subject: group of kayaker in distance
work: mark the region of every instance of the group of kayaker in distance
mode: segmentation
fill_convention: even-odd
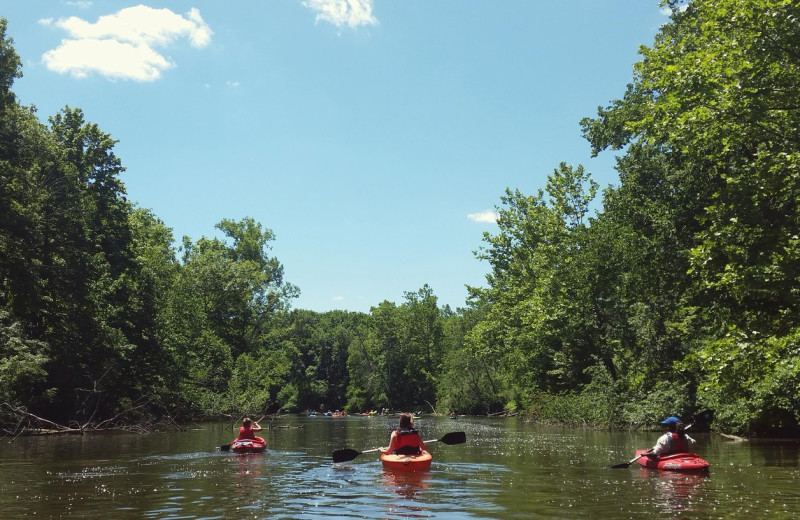
[[[399,418],[399,427],[391,432],[389,446],[380,448],[381,453],[387,453],[407,455],[418,454],[427,448],[419,433],[414,427],[414,421],[412,413],[400,413]],[[661,422],[665,433],[659,437],[655,445],[645,454],[649,457],[656,457],[673,453],[689,451],[689,445],[697,442],[685,432],[685,426],[678,417],[671,416]],[[254,440],[265,443],[264,439],[255,435],[255,432],[261,431],[262,427],[255,421],[246,416],[235,441]]]
[[[646,454],[649,457],[657,457],[675,453],[688,452],[690,445],[697,442],[685,432],[685,424],[677,417],[671,416],[660,422],[664,431],[655,444]],[[425,445],[420,436],[418,431],[414,429],[413,415],[409,413],[402,413],[399,417],[399,428],[391,432],[389,446],[379,450],[383,453],[387,453],[407,455],[417,454],[426,449]]]
[[[647,450],[637,450],[637,457],[629,462],[612,466],[615,468],[626,467],[642,457],[641,464],[647,467],[651,466],[666,469],[683,469],[691,464],[693,468],[699,464],[703,468],[707,467],[708,463],[689,453],[689,446],[697,442],[686,433],[686,426],[677,416],[671,416],[660,422],[664,432],[657,440],[655,445]],[[430,466],[430,455],[427,451],[427,447],[420,434],[414,427],[414,415],[410,413],[400,413],[398,428],[391,432],[388,446],[366,451],[380,451],[385,466],[391,464],[398,465],[403,469],[411,463],[411,456],[415,462],[420,462],[426,468]],[[266,440],[254,434],[262,430],[258,422],[245,417],[237,437],[230,448],[235,451],[237,443],[247,443],[244,451],[263,451],[266,447]],[[334,452],[334,462],[350,460],[362,452],[355,450],[345,449]],[[463,443],[465,439],[463,432],[451,433],[439,440],[449,444]],[[690,455],[694,460],[686,462],[671,462],[656,466],[652,464],[660,464],[659,459],[665,460],[676,454]],[[645,458],[653,462],[643,462]],[[258,443],[252,447],[250,443]]]
[[[415,455],[419,454],[427,448],[419,433],[414,427],[413,415],[410,413],[401,413],[399,416],[399,428],[391,432],[389,446],[384,448],[378,448],[383,453],[387,453],[405,455]],[[254,421],[248,417],[244,417],[237,438],[233,441],[234,443],[249,440],[258,442],[266,445],[266,440],[254,434],[263,430],[256,420]]]

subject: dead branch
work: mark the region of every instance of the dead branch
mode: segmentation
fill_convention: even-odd
[[[32,434],[57,433],[69,433],[74,434],[78,433],[82,434],[84,432],[79,428],[73,428],[59,424],[31,413],[27,411],[24,407],[18,407],[3,401],[0,406],[6,409],[20,418],[20,420],[17,424],[18,431],[12,434],[18,434],[30,429]],[[26,421],[37,426],[30,428],[26,428],[22,423]],[[39,427],[39,425],[46,425],[51,427],[50,430]]]

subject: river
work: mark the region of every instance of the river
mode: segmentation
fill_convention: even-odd
[[[0,518],[195,519],[371,519],[376,518],[497,519],[658,518],[779,519],[800,517],[800,444],[732,442],[713,434],[693,434],[698,441],[694,449],[712,464],[708,475],[690,475],[642,468],[610,469],[611,465],[631,460],[635,450],[653,445],[658,432],[610,432],[537,426],[517,418],[423,417],[415,421],[425,440],[438,439],[450,431],[466,431],[467,443],[452,446],[437,441],[428,446],[435,459],[429,471],[407,474],[382,470],[377,453],[363,453],[347,464],[332,464],[332,451],[347,447],[361,451],[385,445],[395,418],[355,416],[344,418],[282,416],[263,432],[270,448],[265,454],[238,455],[217,450],[236,435],[231,424],[197,424],[188,430],[148,434],[100,434],[81,436],[48,436],[7,439],[0,442]]]

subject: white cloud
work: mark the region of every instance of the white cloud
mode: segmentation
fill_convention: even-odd
[[[345,299],[345,297],[343,296],[335,296],[331,299],[334,301],[344,301]]]
[[[372,14],[373,0],[304,0],[302,4],[316,12],[316,21],[324,21],[329,22],[339,27],[346,25],[353,28],[363,25],[375,25],[379,22]]]
[[[94,4],[90,1],[69,1],[68,0],[67,5],[79,8],[80,9],[87,9],[93,5]]]
[[[158,53],[145,46],[138,47],[130,44],[112,40],[82,39],[78,40],[66,40],[56,49],[43,54],[43,61],[49,69],[59,73],[69,73],[78,78],[86,77],[94,71],[112,79],[131,79],[141,81],[152,81],[160,77],[162,71],[172,67],[171,63]]]
[[[474,213],[469,213],[467,216],[468,219],[475,222],[490,223],[496,223],[498,218],[498,214],[494,211],[490,210]]]
[[[665,16],[671,16],[673,11],[672,8],[667,5],[660,7],[660,13]],[[688,1],[676,7],[679,12],[683,12],[687,10],[689,6],[689,2]]]
[[[75,77],[84,77],[94,73],[113,79],[130,79],[138,81],[153,81],[161,77],[162,72],[175,65],[154,48],[171,46],[178,38],[186,38],[194,48],[203,48],[210,43],[213,32],[201,17],[198,10],[193,8],[184,17],[167,9],[157,9],[142,5],[123,9],[114,14],[102,16],[93,24],[75,16],[56,20],[48,19],[39,20],[42,25],[63,29],[68,33],[69,39],[62,40],[61,45],[43,54],[43,61],[50,70],[61,73],[69,73]]]
[[[230,81],[230,80],[226,82],[226,85],[231,88],[236,88],[240,86],[240,83],[237,81]]]

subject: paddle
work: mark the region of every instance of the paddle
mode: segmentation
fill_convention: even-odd
[[[628,468],[631,464],[635,462],[642,457],[647,455],[648,453],[649,452],[645,452],[625,463],[622,463],[611,466],[612,469]]]
[[[257,420],[252,422],[257,424],[262,420],[268,415],[272,415],[274,420],[275,414],[279,411],[281,407],[279,403],[275,402],[267,407],[262,417]],[[230,444],[231,443],[219,446],[219,450],[225,452],[230,451],[231,444]]]
[[[333,462],[338,463],[350,461],[354,459],[360,454],[380,451],[381,448],[376,448],[363,451],[359,451],[352,449],[345,448],[333,452]],[[449,445],[465,443],[466,441],[466,437],[465,432],[451,432],[444,435],[441,439],[437,439],[424,441],[425,444],[436,442],[442,442]]]

